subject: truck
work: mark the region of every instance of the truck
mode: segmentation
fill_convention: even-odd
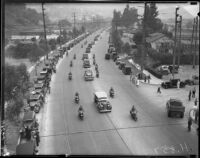
[[[167,101],[166,106],[168,118],[169,117],[173,116],[171,115],[173,114],[177,114],[175,115],[179,114],[182,119],[184,117],[185,107],[182,102],[182,101],[176,98],[171,98]]]

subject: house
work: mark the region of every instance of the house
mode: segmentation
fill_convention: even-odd
[[[173,49],[174,41],[165,36],[164,34],[160,33],[152,33],[154,34],[150,34],[149,37],[146,38],[146,41],[149,46],[150,47],[158,51],[158,52],[165,53],[172,53],[173,51]]]

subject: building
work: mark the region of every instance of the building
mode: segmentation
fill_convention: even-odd
[[[161,53],[173,53],[173,49],[174,41],[165,36],[164,34],[160,33],[152,33],[154,34],[150,34],[149,37],[146,38],[146,41],[150,48],[152,48]]]

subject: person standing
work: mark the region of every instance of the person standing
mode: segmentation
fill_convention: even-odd
[[[180,89],[180,80],[178,80],[177,85],[177,89]]]
[[[195,98],[196,89],[195,86],[192,92],[192,98]]]
[[[160,86],[159,88],[158,86],[157,93],[161,94]]]
[[[36,134],[36,145],[39,146],[40,141],[39,132],[37,129]]]
[[[191,100],[191,91],[190,89],[188,97],[189,101]]]
[[[194,105],[197,106],[197,101],[198,103],[197,99],[198,98],[195,98]]]
[[[188,120],[188,131],[191,131],[192,121],[191,115]]]

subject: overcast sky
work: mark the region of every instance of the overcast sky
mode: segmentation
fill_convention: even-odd
[[[113,15],[113,10],[115,9],[122,12],[123,13],[124,8],[126,7],[126,3],[105,3],[101,4],[97,3],[74,3],[76,4],[70,3],[51,3],[43,5],[45,8],[45,12],[50,16],[48,17],[52,20],[56,20],[62,18],[67,18],[71,21],[73,18],[72,16],[74,11],[76,14],[76,18],[78,19],[82,19],[83,15],[84,15],[88,18],[93,16],[97,14],[104,17],[112,17]],[[171,4],[169,3],[166,3],[162,4],[156,4],[157,7],[160,14],[159,16],[161,19],[164,18],[174,18],[175,9],[176,5],[180,7],[179,11],[180,15],[181,13],[183,14],[183,18],[191,18],[195,16],[196,16],[199,11],[199,3],[196,5],[191,5],[188,3],[181,4],[179,3],[175,4],[175,3]],[[132,3],[131,2],[130,7],[134,7],[138,9],[138,14],[142,15],[144,11],[144,4],[140,3]],[[33,8],[37,10],[39,12],[41,12],[41,5],[39,4],[27,4],[27,7]]]

